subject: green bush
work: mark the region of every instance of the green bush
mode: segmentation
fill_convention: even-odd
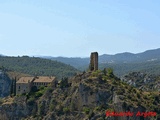
[[[32,106],[35,102],[35,98],[33,97],[29,98],[27,101],[28,105]]]
[[[71,111],[73,111],[77,108],[75,108],[75,104],[72,100],[70,105]]]
[[[66,113],[67,113],[71,110],[67,107],[65,107],[64,109],[63,107],[63,112]]]
[[[92,76],[94,77],[98,77],[101,72],[100,70],[95,70],[97,71],[92,72]]]
[[[107,74],[109,77],[113,77],[114,76],[113,71],[113,69],[112,68],[108,68],[107,70]]]
[[[95,107],[95,109],[96,111],[100,111],[102,109],[100,108],[102,107],[99,106]]]
[[[137,92],[137,97],[140,98],[141,97],[140,93]]]
[[[44,86],[40,86],[39,89],[40,90],[44,90],[46,88]]]
[[[54,104],[50,104],[49,109],[51,111],[53,111],[55,107],[55,105]]]
[[[91,119],[94,115],[93,109],[92,111],[91,109],[88,115],[88,118]]]
[[[53,89],[49,87],[47,87],[46,90],[50,93],[52,93]]]
[[[117,95],[123,95],[124,93],[122,90],[118,89],[117,93],[116,91]]]
[[[42,91],[39,91],[35,93],[35,97],[37,98],[42,96],[43,95]]]
[[[42,115],[44,111],[43,112],[44,108],[44,107],[42,103],[39,103],[38,106],[38,115],[42,116],[40,115]]]
[[[90,108],[86,107],[83,108],[83,112],[85,112],[87,114],[89,114],[90,110]]]
[[[2,98],[0,98],[0,105],[4,103],[2,102],[4,102]]]

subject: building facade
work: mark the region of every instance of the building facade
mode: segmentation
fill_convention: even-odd
[[[54,85],[55,81],[54,83],[55,79],[55,77],[54,77],[40,76],[39,77],[35,77],[37,78],[33,81],[33,86],[36,86],[38,88],[40,86],[45,86],[46,87],[50,85]]]
[[[35,78],[33,77],[21,77],[16,83],[16,94],[21,94],[25,93],[30,92],[32,85],[33,82]]]
[[[33,86],[36,86],[38,89],[40,86],[44,86],[46,87],[50,85],[56,86],[55,85],[56,81],[55,83],[56,78],[54,77],[40,76],[36,76],[38,77],[21,77],[16,83],[16,92],[17,96],[19,94],[27,93],[30,92]]]

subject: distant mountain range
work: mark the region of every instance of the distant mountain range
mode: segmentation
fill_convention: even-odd
[[[117,76],[122,76],[125,74],[132,72],[143,72],[151,74],[155,74],[160,75],[160,48],[158,49],[148,50],[144,52],[135,54],[127,52],[123,53],[119,53],[114,55],[102,54],[104,55],[99,55],[99,69],[110,68],[108,67],[113,68],[114,72]],[[84,58],[76,57],[60,57],[42,56],[38,56],[39,58],[43,58],[47,59],[64,63],[74,67],[79,70],[83,71],[88,69],[89,65],[90,59],[89,57]],[[0,56],[3,57],[5,57],[1,54]],[[50,66],[49,63],[48,65]]]
[[[160,48],[156,49],[150,50],[148,50],[144,52],[135,54],[133,53],[126,52],[124,53],[119,53],[114,55],[102,54],[104,55],[99,55],[99,68],[102,69],[105,67],[110,67],[114,69],[115,73],[119,76],[123,75],[126,73],[128,73],[134,71],[141,71],[155,74],[159,74],[160,68]],[[75,57],[67,58],[69,57],[47,57],[43,56],[42,58],[44,58],[59,61],[63,63],[68,64],[82,71],[87,69],[89,65],[90,58],[89,57],[85,58]]]
[[[150,50],[144,51],[146,52],[138,53],[136,54],[127,52],[115,54],[116,55],[109,55],[107,54],[99,55],[99,64],[104,63],[130,63],[151,61],[155,61],[159,59],[160,59],[160,48],[152,50]],[[55,60],[62,62],[66,64],[69,64],[77,68],[82,66],[90,64],[89,63],[89,59],[90,59],[89,57],[85,58],[75,57],[56,57],[46,56],[42,56],[40,57],[45,58]]]

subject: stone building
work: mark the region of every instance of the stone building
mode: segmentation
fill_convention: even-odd
[[[39,86],[43,86],[48,87],[46,86],[51,85],[55,86],[54,82],[55,84],[54,80],[55,82],[55,77],[54,77],[40,76],[39,77],[35,77],[37,78],[33,81],[33,86],[36,86],[38,89]]]
[[[92,52],[90,56],[90,71],[94,71],[98,70],[98,52]]]
[[[37,77],[21,77],[16,83],[16,94],[21,94],[30,92],[32,87],[35,86],[38,88],[40,86],[45,86],[45,87],[49,85],[51,85],[55,86],[56,80],[56,78],[54,77],[43,76],[39,76]]]
[[[33,82],[35,78],[33,77],[21,77],[16,83],[16,94],[20,94],[30,92],[32,85]]]

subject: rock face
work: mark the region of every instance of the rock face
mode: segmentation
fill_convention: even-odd
[[[26,101],[26,96],[22,96],[17,98],[16,98],[12,101],[8,101],[4,104],[1,105],[0,110],[0,118],[5,120],[20,119],[27,116],[28,114],[29,116],[31,112],[30,111],[29,106],[27,106]]]
[[[140,72],[134,72],[130,73],[121,78],[121,80],[129,84],[130,85],[132,85],[142,90],[147,91],[151,91],[153,90],[160,91],[160,78],[158,76],[152,75],[148,75],[144,73]]]
[[[9,95],[10,94],[10,90],[11,80],[10,79],[4,71],[0,70],[0,97],[5,97]]]
[[[115,77],[110,77],[105,75],[101,72],[95,71],[97,72],[92,72],[79,74],[74,77],[68,81],[70,84],[69,86],[65,85],[60,87],[47,89],[42,96],[36,97],[39,92],[35,93],[36,96],[32,99],[33,96],[29,95],[30,94],[20,96],[16,96],[12,101],[8,102],[2,103],[0,110],[0,118],[2,117],[6,119],[17,120],[23,119],[30,120],[30,119],[35,120],[39,119],[42,120],[75,120],[73,119],[80,120],[105,120],[103,119],[112,120],[157,120],[159,116],[153,117],[148,117],[144,118],[143,116],[139,117],[135,116],[129,117],[124,116],[120,117],[116,117],[106,116],[106,111],[124,112],[128,111],[136,113],[139,111],[141,112],[150,111],[154,111],[160,114],[160,111],[158,107],[159,103],[160,96],[155,95],[155,99],[151,99],[150,100],[151,96],[145,96],[142,92],[137,89],[130,86],[122,82],[114,76]],[[155,105],[155,109],[151,109],[148,105],[149,103]]]

